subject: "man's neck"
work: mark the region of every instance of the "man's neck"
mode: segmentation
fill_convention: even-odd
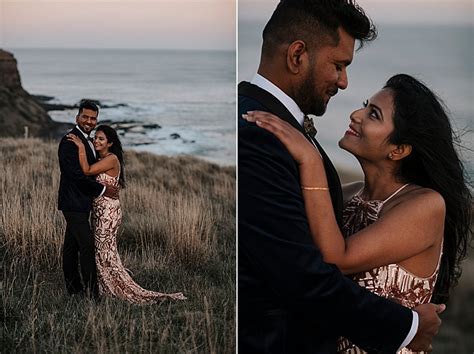
[[[260,70],[255,76],[251,82],[253,84],[263,89],[271,94],[283,104],[298,122],[301,125],[303,125],[304,118],[304,114],[294,100],[287,94],[276,84],[271,80],[260,74]]]
[[[91,135],[86,133],[79,127],[81,126],[77,125],[76,125],[76,128],[87,138]]]
[[[281,76],[281,70],[278,70],[270,68],[266,65],[261,64],[257,70],[257,74],[265,78],[270,81],[287,95],[290,96],[288,90],[287,85],[285,81]],[[280,73],[280,75],[276,74],[274,73]]]

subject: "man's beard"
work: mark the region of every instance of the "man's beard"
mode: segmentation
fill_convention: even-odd
[[[315,91],[316,84],[315,86],[316,80],[314,70],[308,73],[308,77],[304,81],[301,87],[295,93],[294,100],[305,115],[313,114],[311,115],[321,116],[325,113],[326,109],[326,104],[323,97],[318,97]]]
[[[81,126],[80,124],[79,126],[82,131],[83,132],[87,134],[88,135],[95,129],[93,128],[87,128],[83,125]]]

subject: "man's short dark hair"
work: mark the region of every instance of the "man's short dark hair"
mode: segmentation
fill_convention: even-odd
[[[360,42],[359,49],[366,42],[376,39],[377,33],[373,23],[366,15],[363,9],[352,0],[281,0],[263,31],[263,44],[262,53],[271,54],[280,44],[289,44],[297,40],[302,40],[316,48],[321,45],[337,45],[339,41],[338,29],[340,25],[347,33]]]
[[[99,111],[99,107],[96,101],[91,100],[87,99],[83,99],[80,101],[78,115],[80,115],[83,109],[88,109],[97,112],[98,115]]]

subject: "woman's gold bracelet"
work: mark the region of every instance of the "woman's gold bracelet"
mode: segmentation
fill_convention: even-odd
[[[329,191],[329,188],[327,187],[315,187],[301,186],[302,191],[303,190],[318,191]]]

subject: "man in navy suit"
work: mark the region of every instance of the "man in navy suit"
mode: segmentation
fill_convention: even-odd
[[[70,295],[79,294],[98,299],[97,273],[95,259],[94,236],[90,226],[89,219],[93,199],[103,194],[114,199],[118,199],[118,188],[111,186],[105,186],[95,181],[93,177],[85,176],[80,168],[78,150],[75,144],[65,136],[61,139],[58,152],[61,176],[58,197],[58,209],[62,211],[66,221],[66,229],[63,247],[63,269],[67,290]],[[73,134],[81,138],[86,148],[87,158],[90,165],[96,162],[96,154],[90,138],[90,134],[97,124],[99,107],[92,101],[82,99],[76,119],[76,126],[67,134]],[[79,256],[83,285],[78,268]]]
[[[411,310],[369,292],[342,275],[336,266],[324,262],[318,249],[314,247],[308,225],[299,180],[298,166],[280,141],[270,133],[240,118],[239,122],[238,193],[239,228],[238,241],[238,347],[240,353],[335,353],[337,336],[343,336],[370,352],[394,352],[407,345],[416,350],[428,350],[441,322],[437,313],[443,311],[443,305],[425,304]],[[376,38],[375,28],[361,8],[346,0],[282,0],[263,31],[263,44],[259,69],[251,83],[243,82],[239,84],[239,116],[253,110],[261,110],[274,113],[304,133],[303,124],[308,114],[323,115],[332,96],[349,85],[346,70],[353,58],[355,40],[362,42]],[[342,192],[337,172],[322,148],[314,138],[306,136],[319,149],[324,161],[334,208],[339,224],[342,218]]]

